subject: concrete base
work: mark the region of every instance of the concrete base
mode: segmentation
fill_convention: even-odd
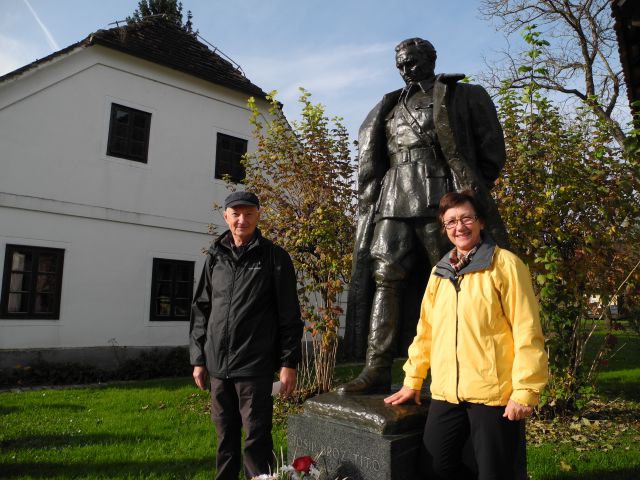
[[[144,347],[131,346],[127,347],[115,346],[99,347],[52,348],[44,349],[6,349],[0,350],[0,370],[16,368],[18,366],[31,366],[43,361],[51,363],[79,363],[108,370],[115,370],[125,361],[137,358],[143,353],[155,350],[159,352],[168,352],[176,348],[188,348],[184,346]]]

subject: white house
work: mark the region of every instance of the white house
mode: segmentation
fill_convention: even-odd
[[[203,249],[209,245],[208,224],[223,221],[211,208],[228,194],[221,175],[242,176],[239,158],[252,144],[247,98],[255,95],[266,112],[265,93],[245,77],[239,69],[186,32],[160,17],[129,26],[97,31],[81,41],[0,78],[0,267],[0,367],[27,360],[37,352],[51,359],[105,359],[116,346],[132,352],[141,348],[179,346],[188,344],[189,310],[195,280],[204,262]]]

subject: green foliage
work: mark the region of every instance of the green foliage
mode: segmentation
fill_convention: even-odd
[[[169,20],[185,30],[187,32],[197,35],[198,31],[193,31],[192,16],[191,10],[187,12],[187,21],[183,22],[182,6],[182,2],[175,0],[139,0],[138,7],[133,13],[131,17],[127,17],[127,22],[132,23],[141,21],[146,17],[157,15],[162,15]]]
[[[297,391],[291,396],[286,398],[280,395],[275,396],[273,400],[273,424],[277,427],[286,430],[288,423],[288,418],[290,415],[303,413],[302,403],[309,397],[302,395]]]
[[[270,121],[265,125],[255,99],[251,98],[249,104],[252,114],[253,135],[257,143],[256,151],[247,155],[244,161],[246,172],[245,186],[260,197],[262,214],[260,228],[266,235],[288,251],[292,258],[299,280],[299,296],[306,327],[312,338],[315,373],[315,387],[322,392],[330,390],[338,340],[339,317],[342,313],[340,298],[350,277],[352,242],[355,229],[355,208],[354,167],[350,160],[348,133],[340,118],[327,118],[323,105],[311,103],[309,92],[302,89],[299,101],[302,109],[301,120],[289,123],[283,114],[274,93],[268,96]]]
[[[508,161],[494,192],[514,249],[529,265],[539,297],[543,324],[550,356],[551,379],[546,394],[547,407],[559,410],[576,408],[587,395],[599,365],[584,366],[584,350],[596,322],[586,315],[589,296],[600,295],[606,305],[638,260],[640,234],[636,222],[640,214],[640,170],[637,157],[627,155],[613,142],[609,124],[593,113],[587,104],[570,115],[564,115],[543,93],[535,79],[540,70],[539,51],[546,43],[533,26],[525,31],[524,37],[531,47],[529,64],[521,66],[519,71],[530,74],[530,81],[519,96],[507,83],[499,94],[499,112],[504,130]],[[611,348],[610,342],[603,341],[598,363]]]
[[[632,103],[631,107],[635,110],[632,111],[633,117],[632,121],[630,125],[630,130],[627,135],[625,141],[625,150],[627,158],[633,158],[637,159],[640,158],[640,100],[639,100]]]

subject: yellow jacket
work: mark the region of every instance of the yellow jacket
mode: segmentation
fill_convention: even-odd
[[[528,268],[515,254],[497,247],[490,239],[485,239],[469,264],[459,272],[457,278],[446,257],[433,268],[423,299],[417,333],[408,351],[409,357],[403,368],[406,374],[404,385],[416,390],[420,389],[430,367],[432,398],[453,403],[464,401],[494,406],[506,405],[510,398],[521,405],[535,406],[547,381],[548,366],[539,316],[539,309],[534,293]]]

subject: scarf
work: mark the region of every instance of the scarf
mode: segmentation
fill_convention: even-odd
[[[480,245],[480,242],[474,247],[465,255],[460,256],[456,248],[452,249],[449,258],[449,263],[453,268],[456,274],[466,266],[469,264],[473,256],[477,251]]]

